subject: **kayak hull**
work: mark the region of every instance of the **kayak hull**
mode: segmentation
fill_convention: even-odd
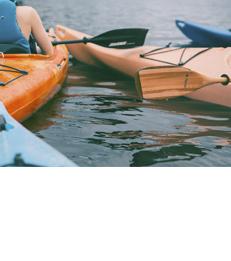
[[[0,86],[0,99],[6,107],[10,114],[18,121],[22,121],[28,118],[42,106],[48,102],[60,89],[65,79],[68,68],[68,52],[65,46],[58,46],[54,48],[54,55],[51,57],[46,55],[34,54],[12,54],[0,55],[0,76],[1,82],[5,84],[5,85]]]
[[[0,102],[0,146],[1,150],[0,157],[0,166],[13,166],[17,167],[32,166],[57,167],[73,167],[77,165],[71,161],[63,155],[41,140],[30,132],[14,119],[10,116],[2,102]]]
[[[205,46],[212,46],[210,47],[220,46],[224,47],[225,46],[231,46],[231,32],[227,30],[217,28],[210,26],[203,25],[196,23],[183,21],[181,20],[176,20],[176,25],[182,33],[195,43],[197,43],[201,44]]]
[[[87,64],[97,66],[107,66],[124,74],[133,77],[135,77],[138,71],[144,68],[150,67],[163,66],[174,64],[179,64],[179,62],[185,62],[185,67],[211,77],[218,77],[224,74],[231,76],[231,48],[214,48],[207,50],[207,48],[159,48],[155,46],[144,46],[131,49],[117,49],[107,48],[97,45],[88,43],[90,44],[77,44],[67,45],[70,52],[76,59]],[[231,84],[224,86],[221,84],[214,84],[202,88],[186,96],[188,97],[197,100],[221,105],[231,107]],[[59,25],[56,28],[56,33],[61,40],[78,40],[84,37],[91,37],[91,36],[63,26]],[[143,54],[147,54],[148,52],[152,52],[148,55],[142,56]]]

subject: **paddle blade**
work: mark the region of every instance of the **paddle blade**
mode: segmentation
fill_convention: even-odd
[[[227,75],[223,75],[218,78],[211,78],[196,72],[183,67],[155,67],[153,68],[146,68],[139,71],[136,76],[136,85],[138,94],[141,98],[150,99],[164,99],[187,95],[189,93],[206,86],[215,83],[221,83],[225,85],[229,83],[229,79]]]
[[[90,39],[88,39],[88,42],[98,44],[105,47],[112,48],[124,49],[125,48],[132,48],[136,47],[141,46],[144,44],[148,29],[140,28],[129,28],[127,29],[118,29],[110,31],[107,32],[94,37]]]

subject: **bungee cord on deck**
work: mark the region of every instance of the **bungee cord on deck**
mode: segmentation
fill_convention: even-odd
[[[212,48],[207,48],[201,51],[200,51],[194,55],[193,55],[185,61],[183,61],[184,56],[188,48],[182,47],[171,49],[170,50],[168,49],[171,43],[170,42],[167,46],[160,48],[155,49],[143,54],[140,54],[140,57],[144,59],[152,60],[158,62],[159,62],[173,66],[183,66],[189,62],[190,61],[197,57],[203,53],[204,53],[211,49]],[[150,57],[148,56],[161,54],[163,53],[172,52],[180,50],[182,49],[182,52],[179,58],[179,62],[177,63],[173,63],[168,61],[156,59],[152,57]],[[157,52],[160,51],[162,52]],[[166,49],[168,50],[165,50]],[[161,51],[162,50],[164,51]]]

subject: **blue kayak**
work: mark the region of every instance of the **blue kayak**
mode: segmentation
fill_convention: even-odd
[[[181,32],[194,42],[200,44],[204,46],[213,47],[224,47],[231,46],[231,33],[229,30],[221,29],[215,27],[204,25],[199,24],[191,22],[188,22],[180,20],[175,20],[176,24],[178,28],[179,28]]]
[[[72,167],[77,165],[75,164],[59,152],[46,143],[41,140],[24,127],[10,116],[2,102],[0,102],[0,162],[0,166],[16,166],[24,167],[26,166],[33,167],[31,166],[52,167]]]

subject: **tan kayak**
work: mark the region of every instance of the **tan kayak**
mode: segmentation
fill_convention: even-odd
[[[76,44],[68,45],[68,49],[73,56],[80,61],[90,65],[101,66],[107,66],[131,77],[135,77],[140,70],[148,67],[171,66],[182,66],[211,78],[219,77],[224,74],[228,75],[231,79],[231,48],[174,48],[161,48],[153,46],[145,46],[129,49],[119,49],[107,48],[91,43],[87,44]],[[217,104],[225,106],[231,107],[231,84],[225,86],[220,83],[215,83],[192,92],[186,95],[187,97],[198,100]],[[56,28],[56,33],[60,40],[78,40],[84,37],[90,37],[92,36],[58,25]]]

